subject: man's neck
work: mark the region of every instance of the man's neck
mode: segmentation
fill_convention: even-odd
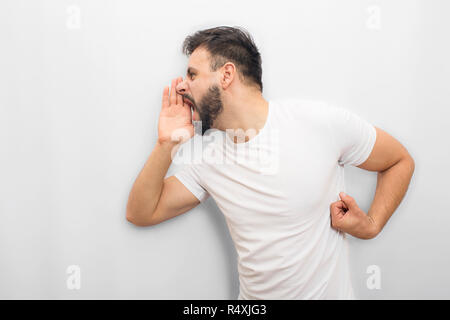
[[[240,128],[245,134],[245,139],[244,141],[242,135],[239,141],[241,142],[250,140],[254,136],[253,133],[257,135],[260,129],[264,127],[268,117],[268,112],[269,102],[260,94],[249,96],[245,99],[236,99],[231,103],[224,105],[224,110],[217,122],[217,129],[224,131],[228,130],[232,130],[232,133],[236,134]],[[239,137],[234,137],[235,143]]]

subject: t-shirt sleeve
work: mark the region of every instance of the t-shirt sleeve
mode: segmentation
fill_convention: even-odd
[[[355,113],[341,107],[332,105],[327,118],[333,139],[338,149],[339,155],[338,163],[343,166],[349,165],[358,166],[367,160],[372,150],[376,140],[376,129],[372,124]]]
[[[181,170],[177,171],[174,175],[180,182],[184,184],[184,185],[200,202],[204,202],[210,196],[208,192],[204,187],[199,175],[198,167],[192,164],[189,164],[184,166]]]

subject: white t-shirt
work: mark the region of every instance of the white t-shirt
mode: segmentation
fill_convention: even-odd
[[[355,299],[350,279],[346,235],[332,228],[330,217],[330,203],[340,200],[339,192],[345,192],[344,165],[358,166],[367,159],[375,143],[376,133],[374,126],[357,115],[343,108],[320,101],[297,99],[269,100],[268,119],[259,133],[247,142],[234,143],[225,131],[212,129],[203,136],[197,134],[187,142],[189,152],[183,150],[183,163],[187,164],[174,175],[202,202],[211,196],[224,215],[237,252],[240,289],[238,299]]]

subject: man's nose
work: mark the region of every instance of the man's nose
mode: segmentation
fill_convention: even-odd
[[[180,81],[176,87],[176,90],[178,94],[183,95],[185,94],[187,89],[186,86],[186,79],[183,79],[181,82]]]

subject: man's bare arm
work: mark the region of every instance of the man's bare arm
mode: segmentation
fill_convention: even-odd
[[[371,206],[367,214],[360,208],[353,197],[342,192],[339,194],[341,200],[334,202],[330,205],[331,221],[332,227],[336,229],[350,234],[361,239],[371,239],[377,236],[381,231],[402,200],[406,192],[415,168],[414,161],[405,148],[393,137],[383,130],[376,128],[376,141],[372,151],[367,160],[357,167],[370,171],[378,171],[378,178],[375,196]]]
[[[162,143],[157,142],[153,150],[136,180],[129,195],[126,212],[126,217],[128,221],[141,225],[146,224],[150,219],[152,214],[156,208],[161,195],[165,176],[171,163],[171,151],[174,145],[171,143]]]
[[[179,146],[194,135],[194,130],[192,122],[192,115],[190,107],[184,103],[181,95],[176,92],[176,86],[182,79],[181,77],[172,80],[172,86],[169,97],[169,88],[165,87],[163,92],[162,105],[158,125],[158,140],[153,150],[136,180],[129,195],[126,212],[127,220],[138,225],[149,225],[153,222],[152,217],[157,208],[162,208],[158,211],[159,221],[163,220],[180,213],[180,211],[185,210],[199,202],[179,181],[174,182],[172,178],[169,185],[168,183],[166,192],[163,194],[165,182],[164,178],[171,164],[172,158]],[[179,199],[175,199],[177,191],[183,192],[185,196]],[[165,195],[163,203],[158,207],[162,194]]]
[[[378,172],[377,179],[377,184],[374,199],[368,212],[368,215],[373,221],[376,226],[376,233],[380,232],[401,202],[407,190],[415,168],[415,163],[413,159],[406,149],[393,137],[383,130],[376,128],[377,134],[377,139],[374,147],[368,159],[358,167],[366,170]]]

